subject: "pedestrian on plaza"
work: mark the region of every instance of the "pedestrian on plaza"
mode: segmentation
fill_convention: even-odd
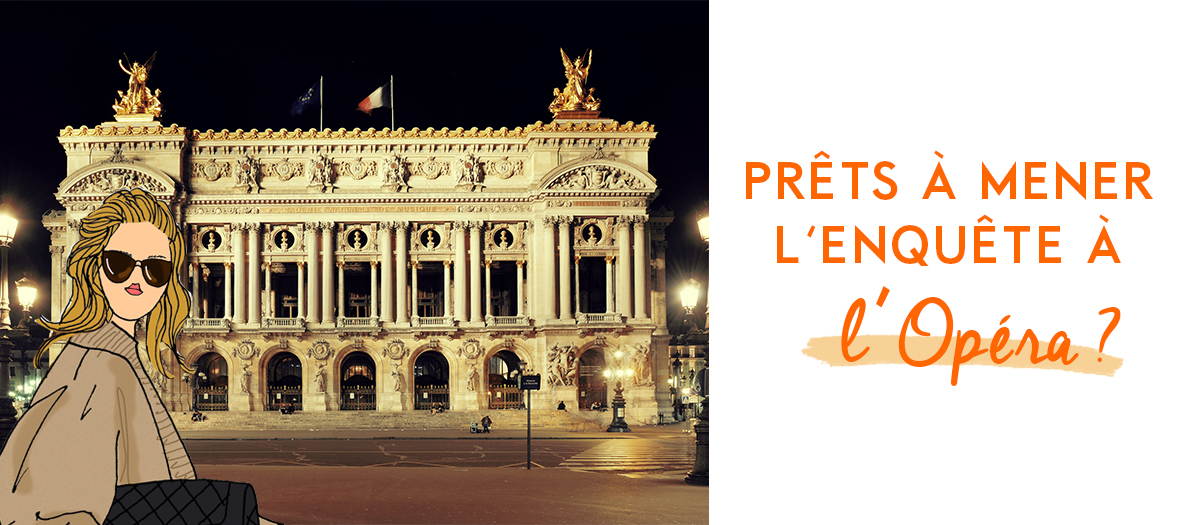
[[[566,409],[564,402],[565,401],[559,401],[559,403],[557,407],[557,409],[561,411],[565,411]]]
[[[483,433],[488,433],[490,432],[489,428],[492,424],[491,420],[489,416],[485,415],[481,420],[481,424],[483,428]]]

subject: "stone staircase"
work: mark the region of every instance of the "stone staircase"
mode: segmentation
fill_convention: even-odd
[[[443,430],[465,430],[488,414],[493,421],[493,429],[525,429],[527,424],[527,412],[523,410],[489,410],[485,411],[448,411],[441,414],[432,414],[428,411],[383,412],[367,411],[296,412],[288,416],[274,411],[242,412],[204,412],[208,420],[198,423],[192,422],[188,413],[174,413],[173,418],[178,430],[383,430],[410,429]],[[532,427],[577,432],[602,432],[611,422],[611,412],[572,412],[553,410],[532,410]]]

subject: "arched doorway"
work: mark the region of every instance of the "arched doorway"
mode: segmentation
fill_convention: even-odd
[[[203,355],[196,361],[195,373],[190,380],[193,393],[193,410],[204,411],[228,411],[228,369],[225,359],[217,353],[211,352]]]
[[[436,351],[426,351],[417,357],[414,363],[414,385],[415,399],[414,406],[415,410],[428,410],[435,406],[449,409],[449,366],[445,356]]]
[[[295,410],[302,410],[302,368],[300,358],[289,352],[280,352],[271,358],[267,367],[267,389],[266,410],[279,410],[285,407]]]
[[[594,348],[585,351],[579,358],[577,362],[578,370],[578,409],[589,410],[596,404],[606,406],[607,392],[606,379],[603,374],[605,370],[605,357],[600,349]]]
[[[341,385],[341,410],[376,410],[375,379],[376,375],[374,362],[368,354],[358,351],[350,354],[343,360],[340,371]]]
[[[503,350],[495,354],[489,359],[487,374],[489,388],[488,393],[488,409],[519,409],[524,407],[523,397],[517,379],[520,374],[519,366],[521,361],[515,353],[507,350]]]

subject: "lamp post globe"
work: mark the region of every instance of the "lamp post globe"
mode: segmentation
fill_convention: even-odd
[[[17,413],[13,404],[13,396],[10,392],[9,367],[12,361],[11,352],[15,345],[9,335],[13,328],[10,321],[8,269],[8,249],[14,240],[18,222],[15,211],[11,205],[6,202],[0,204],[0,397],[0,448],[4,445],[16,422],[15,418]]]

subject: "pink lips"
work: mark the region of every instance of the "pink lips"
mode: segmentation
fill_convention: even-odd
[[[125,288],[125,289],[130,295],[135,296],[141,295],[143,293],[138,284],[139,283],[135,283]]]

